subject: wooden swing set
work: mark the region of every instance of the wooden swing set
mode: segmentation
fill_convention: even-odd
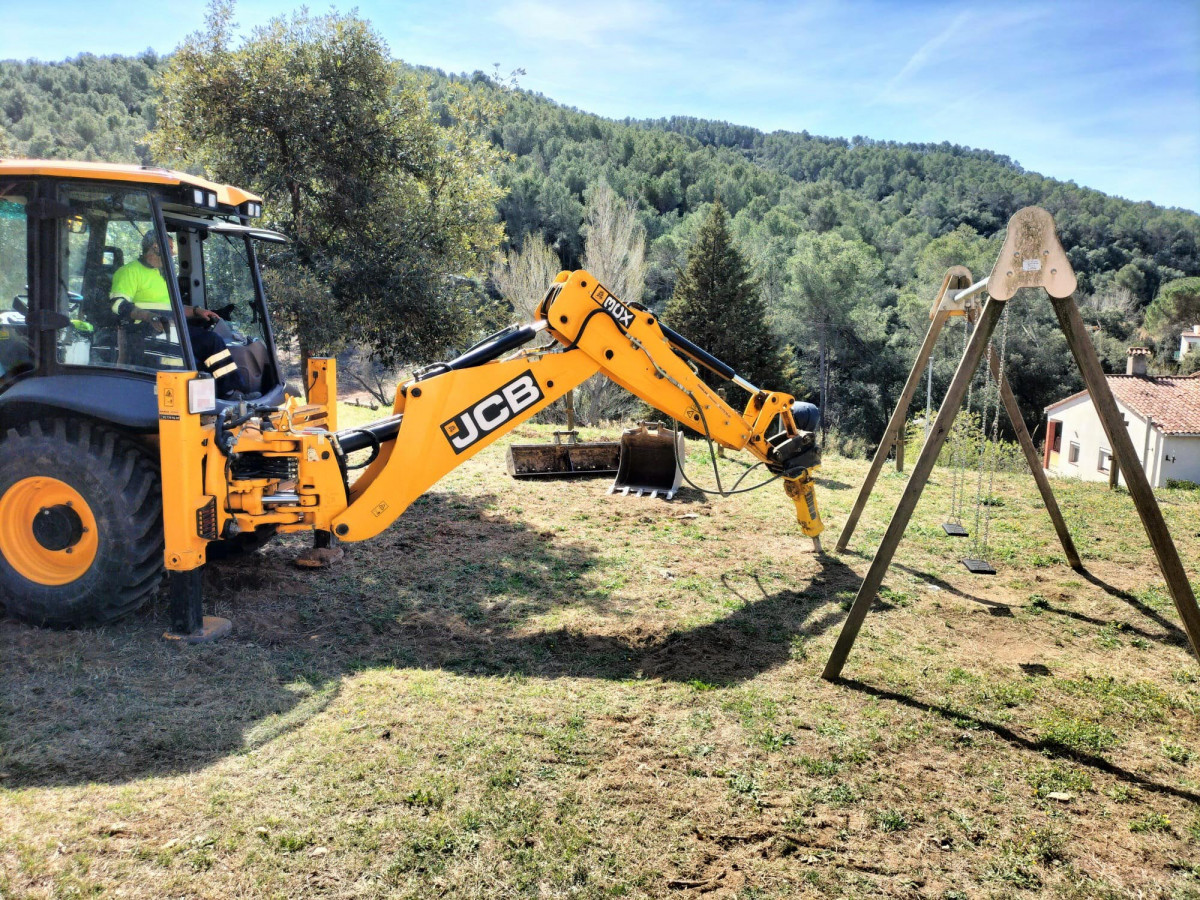
[[[944,326],[951,317],[963,317],[969,334],[958,367],[886,531],[821,676],[828,680],[838,679],[944,445],[970,389],[984,355],[988,354],[988,379],[998,393],[993,441],[997,431],[1000,403],[1004,407],[1072,570],[1084,570],[1004,371],[1004,350],[998,353],[990,341],[1010,299],[1022,288],[1042,288],[1049,298],[1120,467],[1193,650],[1200,659],[1200,611],[1175,546],[1126,429],[1073,296],[1077,280],[1058,237],[1052,215],[1037,207],[1027,207],[1012,215],[1002,249],[989,277],[972,285],[969,269],[957,265],[948,270],[932,307],[930,325],[868,473],[836,545],[836,551],[845,551],[892,446],[902,446],[907,410]],[[962,560],[970,571],[990,571],[985,560],[969,558]],[[954,500],[946,527],[947,534],[956,534]],[[983,426],[986,439],[988,406],[984,402]]]

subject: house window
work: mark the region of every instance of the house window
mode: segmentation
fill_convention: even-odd
[[[1112,455],[1111,450],[1104,448],[1100,448],[1098,462],[1098,471],[1107,473],[1110,472]]]
[[[1072,441],[1069,445],[1068,463],[1075,465],[1078,464],[1080,456],[1080,443]]]
[[[1043,453],[1043,468],[1050,469],[1058,460],[1058,456],[1061,451],[1061,442],[1062,422],[1050,418],[1047,423],[1047,438]]]

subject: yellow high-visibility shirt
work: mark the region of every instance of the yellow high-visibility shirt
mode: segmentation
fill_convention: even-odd
[[[159,270],[135,260],[123,266],[114,273],[110,294],[114,314],[118,309],[121,302],[127,300],[144,309],[151,310],[170,310],[171,304],[168,286],[165,279]]]

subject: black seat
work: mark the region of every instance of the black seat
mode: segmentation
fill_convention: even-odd
[[[111,257],[111,263],[90,266],[85,273],[83,289],[83,299],[80,309],[81,318],[92,325],[94,329],[91,352],[93,363],[115,364],[119,362],[119,330],[122,325],[111,307],[112,301],[110,297],[112,281],[115,273],[123,264],[123,251],[116,246],[104,248],[104,257]]]

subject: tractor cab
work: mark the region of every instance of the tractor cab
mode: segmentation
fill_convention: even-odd
[[[166,169],[56,161],[0,160],[0,426],[29,412],[59,409],[146,433],[157,431],[155,378],[160,370],[212,370],[193,346],[199,324],[185,320],[188,306],[210,310],[220,317],[208,325],[223,340],[247,395],[261,395],[256,404],[282,404],[284,389],[257,264],[256,245],[286,239],[249,223],[262,211],[258,196]]]

